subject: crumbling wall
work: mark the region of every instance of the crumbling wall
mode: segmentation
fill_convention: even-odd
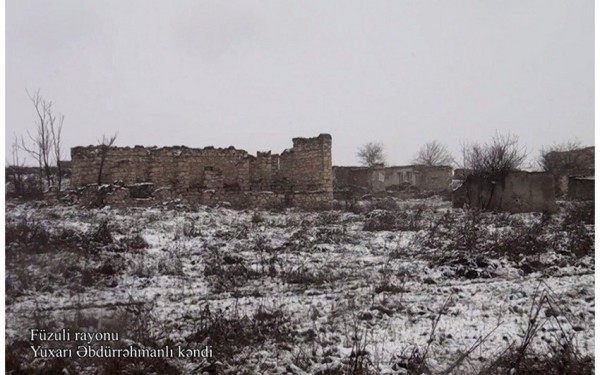
[[[593,146],[574,150],[564,151],[553,151],[545,155],[545,168],[555,176],[555,191],[557,196],[571,195],[568,192],[569,186],[568,177],[581,176],[595,176],[595,147]]]
[[[325,133],[313,138],[294,138],[292,148],[278,155],[267,152],[258,152],[256,158],[245,151],[230,147],[225,149],[209,147],[196,149],[181,146],[173,147],[112,147],[107,151],[100,183],[107,184],[118,182],[122,185],[133,185],[141,183],[150,183],[161,189],[168,189],[181,198],[193,203],[215,204],[219,202],[229,202],[238,206],[257,201],[268,201],[271,206],[276,201],[280,201],[282,205],[288,203],[302,207],[319,208],[330,208],[333,197],[331,162],[331,136]],[[87,147],[75,147],[71,149],[72,169],[72,186],[79,187],[97,183],[101,161],[100,146],[89,146]],[[266,198],[254,198],[265,194],[241,194],[245,192],[268,192],[277,193]]]
[[[249,160],[247,152],[233,148],[223,149],[217,149],[210,147],[202,149],[193,149],[185,147],[166,147],[162,148],[137,146],[133,148],[127,147],[111,147],[107,153],[102,173],[101,183],[111,183],[115,181],[121,181],[126,184],[132,184],[142,182],[151,182],[158,186],[167,186],[179,189],[190,187],[202,186],[205,176],[205,167],[221,170],[223,174],[223,183],[229,185],[239,184],[242,188],[249,186]],[[79,186],[97,183],[101,160],[99,147],[94,146],[72,148],[71,152],[72,164],[72,185]]]
[[[559,173],[563,175],[573,176],[576,175],[594,175],[595,165],[595,147],[593,146],[574,150],[564,151],[554,151],[550,152],[545,156],[547,165],[547,167],[551,169],[552,173]]]
[[[452,168],[445,166],[434,166],[412,165],[410,166],[372,167],[333,167],[335,178],[334,185],[339,188],[348,187],[356,187],[368,189],[372,192],[377,192],[409,186],[412,186],[422,191],[430,191],[439,192],[449,189],[452,181]]]
[[[371,177],[372,170],[367,167],[355,167],[333,166],[334,180],[334,187],[339,188],[350,187],[360,189],[368,189]]]
[[[271,152],[258,152],[257,157],[250,160],[250,189],[255,191],[272,190],[272,184],[275,171],[278,167],[277,162],[277,158],[272,157]],[[275,166],[273,166],[273,161],[275,161]]]
[[[595,181],[594,177],[572,177],[568,179],[568,198],[572,200],[595,200]]]
[[[452,181],[452,167],[446,166],[419,166],[416,170],[416,178],[417,180],[415,186],[423,190],[439,192],[440,191],[448,190]]]
[[[454,207],[461,208],[466,206],[476,208],[503,211],[514,213],[521,212],[556,212],[556,205],[554,191],[554,177],[549,173],[514,171],[501,178],[494,180],[477,175],[468,176],[462,185],[454,191],[452,195]]]
[[[454,169],[454,174],[453,178],[457,180],[465,180],[469,175],[473,174],[473,170],[472,169],[462,168],[456,168],[458,169]]]

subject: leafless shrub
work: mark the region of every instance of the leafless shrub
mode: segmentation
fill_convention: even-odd
[[[379,210],[375,210],[367,214],[363,228],[364,231],[392,231],[397,229],[396,214],[388,211]]]
[[[283,344],[292,342],[293,338],[290,326],[290,317],[286,311],[280,308],[268,308],[263,305],[259,306],[256,310],[249,314],[241,312],[237,304],[224,310],[218,309],[214,311],[207,304],[198,318],[195,332],[187,337],[186,341],[191,345],[198,343],[209,342],[214,349],[214,356],[224,361],[231,361],[246,348],[250,348],[252,352],[259,350],[267,343]]]
[[[340,212],[331,211],[327,212],[319,213],[317,221],[317,225],[322,226],[332,225],[339,224],[340,222]]]
[[[217,249],[209,249],[204,259],[204,274],[208,279],[209,284],[214,291],[218,293],[222,292],[231,291],[236,288],[241,287],[247,284],[249,280],[261,277],[260,273],[250,267],[246,266],[246,261],[242,258],[232,258],[238,261],[226,261],[226,254],[224,254]]]
[[[254,211],[251,218],[250,222],[253,224],[258,224],[264,222],[264,218],[262,214],[258,211]]]
[[[417,231],[421,229],[424,225],[424,218],[425,208],[421,206],[414,208],[410,210],[403,211],[398,213],[396,220],[397,224],[397,229],[403,231]]]
[[[568,225],[566,229],[566,235],[565,248],[569,250],[574,255],[579,258],[588,255],[593,255],[595,252],[595,244],[593,232],[588,231],[585,225],[580,222],[575,222]]]
[[[330,271],[330,270],[310,268],[303,265],[299,265],[301,266],[285,268],[281,271],[280,276],[286,283],[308,286],[313,285],[322,285],[332,280],[333,276]]]
[[[371,354],[367,350],[368,340],[367,342],[368,334],[368,329],[360,329],[359,325],[356,321],[353,325],[352,340],[352,347],[349,360],[346,364],[344,369],[346,374],[359,375],[368,375],[375,374],[378,372],[371,358]]]
[[[534,256],[534,257],[556,248],[554,241],[554,236],[551,234],[547,234],[545,223],[540,221],[529,224],[523,224],[519,226],[514,226],[500,235],[493,237],[488,250],[500,256],[506,256],[510,259],[517,261],[526,256]]]
[[[40,222],[24,218],[15,224],[11,224],[7,223],[5,229],[5,238],[8,252],[12,249],[33,253],[40,253],[50,251],[49,243],[51,235],[45,225]],[[13,246],[10,245],[18,245],[18,249]]]
[[[496,266],[492,259],[507,259],[527,274],[532,272],[549,270],[548,265],[549,258],[544,256],[550,252],[556,252],[560,257],[560,264],[576,264],[581,257],[594,254],[594,244],[593,229],[577,220],[565,220],[558,216],[543,214],[534,215],[526,218],[499,213],[488,213],[477,210],[466,210],[461,212],[448,212],[430,223],[424,231],[418,232],[414,240],[416,244],[424,249],[423,256],[430,261],[432,265],[447,265],[455,269],[457,276],[471,278],[492,277]]]
[[[365,206],[364,207],[363,202],[362,202],[356,199],[348,199],[344,201],[340,201],[340,209],[347,212],[351,212],[355,214],[359,214],[367,212],[371,210],[371,205]]]
[[[564,220],[563,221],[563,227],[566,228],[573,224],[580,223],[584,225],[593,225],[595,222],[595,206],[594,202],[568,202],[568,206],[566,207]]]
[[[442,216],[431,221],[426,228],[426,235],[421,237],[422,245],[428,248],[434,248],[440,245],[438,238],[444,238],[449,236],[452,228],[456,222],[456,218],[451,211],[446,211]]]
[[[103,173],[105,162],[111,147],[113,146],[117,138],[117,134],[116,133],[110,136],[103,135],[101,139],[98,140],[98,142],[100,161],[98,171],[97,184],[99,186],[103,184]]]
[[[369,210],[386,210],[394,212],[400,210],[400,208],[398,204],[394,199],[390,198],[385,198],[383,199],[377,199],[372,202],[373,203],[366,208]]]
[[[430,166],[448,166],[453,164],[454,160],[446,146],[436,141],[431,141],[422,146],[413,160],[413,164],[418,164]]]
[[[358,158],[360,163],[365,166],[372,167],[378,164],[384,164],[385,160],[383,144],[374,142],[369,142],[360,147],[357,153]]]
[[[103,318],[98,318],[91,316],[93,325],[92,329],[97,330],[100,326],[104,332],[119,332],[119,341],[110,343],[114,348],[125,347],[127,342],[138,348],[150,347],[159,348],[165,344],[159,337],[161,323],[156,312],[156,306],[152,303],[146,303],[130,297],[128,301],[117,308],[113,314]],[[169,362],[168,358],[140,358],[112,357],[114,358],[83,359],[81,364],[89,366],[90,361],[100,374],[125,373],[157,373],[169,375],[181,374],[180,370]],[[76,328],[89,326],[81,322],[86,319],[79,314],[78,322],[72,327],[72,331],[84,331],[90,328]]]
[[[527,318],[527,326],[522,334],[520,342],[513,342],[496,358],[495,358],[478,373],[482,375],[510,374],[523,375],[557,375],[561,374],[572,375],[581,375],[593,373],[594,365],[594,359],[590,356],[583,356],[579,351],[573,340],[573,336],[568,333],[566,329],[570,323],[559,320],[557,316],[565,316],[565,312],[556,301],[551,290],[541,282],[533,296]],[[560,334],[553,337],[554,341],[547,345],[547,353],[536,352],[532,346],[542,328],[549,323],[558,326]]]
[[[31,341],[22,340],[18,340],[6,344],[5,351],[5,368],[7,374],[61,374],[66,372],[71,373],[76,373],[76,367],[74,363],[66,358],[49,358],[43,362],[43,368],[34,367],[34,365],[31,360]]]
[[[412,375],[423,374],[433,374],[429,361],[429,357],[430,349],[435,340],[435,337],[439,323],[443,315],[447,314],[451,299],[450,295],[440,307],[435,315],[431,319],[431,329],[429,333],[429,338],[425,347],[412,346],[408,352],[405,351],[395,356],[394,361],[393,369],[397,370],[404,369],[404,373]]]
[[[136,258],[131,260],[130,271],[132,275],[142,278],[148,278],[153,276],[157,274],[157,270],[152,263],[147,260],[145,252],[142,251]]]
[[[190,220],[185,222],[183,226],[182,231],[183,236],[189,238],[193,238],[198,237],[202,235],[202,231],[201,226],[199,226],[197,222],[192,220]]]
[[[130,249],[138,250],[147,248],[149,245],[145,239],[138,233],[134,234],[136,235],[125,237],[122,241],[124,245],[124,246]]]
[[[464,219],[456,222],[455,227],[456,232],[454,236],[454,241],[452,244],[448,243],[446,244],[447,248],[452,248],[470,253],[475,253],[478,246],[485,241],[482,235],[482,230],[481,226],[482,214],[480,210],[474,209],[469,210],[465,210],[465,214]]]
[[[21,149],[19,142],[15,135],[15,137],[11,146],[11,165],[6,167],[6,179],[8,183],[12,185],[13,193],[9,192],[9,188],[7,188],[6,195],[8,197],[17,197],[27,199],[39,199],[43,198],[43,194],[39,180],[39,175],[32,178],[28,168],[25,167],[24,161],[20,156],[19,152]]]
[[[340,228],[338,227],[318,227],[315,236],[315,243],[320,244],[333,244],[352,243],[353,241],[352,235],[345,230],[345,227]]]
[[[138,348],[149,347],[158,348],[164,344],[158,339],[156,334],[159,323],[153,304],[148,304],[131,299],[127,302],[120,304],[113,313],[102,316],[86,311],[84,306],[78,305],[61,312],[59,319],[54,311],[36,309],[33,314],[37,316],[32,327],[54,331],[64,328],[74,332],[110,332],[118,334],[119,341],[95,341],[89,345],[96,350],[104,345],[109,345],[115,348],[124,348],[127,344]],[[47,348],[71,349],[74,354],[81,343],[73,342],[56,342],[46,341],[42,343],[29,341],[24,345],[25,341],[17,340],[6,344],[6,368],[9,373],[46,374],[83,373],[110,374],[142,374],[146,373],[175,374],[182,373],[176,367],[170,364],[168,358],[104,357],[94,357],[50,358],[42,360],[31,361],[31,345],[42,345]]]
[[[494,180],[502,177],[508,172],[514,170],[518,170],[524,162],[527,156],[527,152],[525,148],[519,145],[518,137],[511,135],[504,135],[496,134],[489,143],[483,144],[465,144],[462,148],[462,154],[463,158],[462,167],[471,170],[473,174],[478,175]]]
[[[158,260],[157,266],[157,270],[158,274],[164,275],[183,276],[185,275],[183,268],[183,259],[185,259],[187,251],[184,249],[184,245],[178,242],[170,244],[165,250],[164,248],[162,253]]]
[[[102,245],[108,245],[114,242],[113,236],[107,220],[103,220],[96,228],[92,230],[91,235],[91,239],[92,241]]]
[[[393,360],[394,363],[391,368],[396,371],[403,371],[399,373],[403,373],[410,375],[432,374],[432,371],[427,363],[427,359],[423,350],[415,345],[404,350],[403,352],[396,355]]]
[[[393,270],[389,259],[379,271],[380,277],[379,281],[374,289],[374,294],[386,293],[390,293],[395,294],[399,293],[403,293],[407,290],[403,282],[402,285],[399,285],[393,281]]]
[[[12,191],[9,189],[6,190],[6,198],[19,198],[27,201],[30,200],[41,200],[45,197],[40,187],[39,176],[36,176],[30,173],[27,167],[12,165],[7,167],[6,168],[6,179],[8,183],[12,185]]]

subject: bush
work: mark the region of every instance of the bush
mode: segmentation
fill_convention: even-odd
[[[387,197],[389,198],[378,199],[374,201],[371,207],[371,209],[392,211],[399,211],[400,208],[397,202],[392,198]]]
[[[221,254],[215,249],[211,249],[208,254],[204,259],[205,266],[204,269],[204,276],[206,276],[211,287],[216,293],[227,292],[247,284],[249,280],[258,278],[262,274],[246,266],[242,257],[235,257],[235,262],[233,257],[225,259],[229,254]]]
[[[290,318],[286,312],[280,309],[269,309],[261,305],[252,315],[240,313],[237,304],[232,308],[228,308],[224,311],[213,312],[207,304],[197,321],[197,328],[195,332],[187,337],[186,341],[191,345],[198,343],[208,342],[214,347],[214,357],[231,360],[245,348],[255,350],[268,343],[289,343],[293,341],[292,331],[289,327]]]
[[[290,284],[311,285],[320,285],[324,284],[329,281],[331,276],[329,272],[325,272],[324,270],[310,270],[305,267],[298,267],[298,268],[282,272],[281,276],[284,281]]]
[[[108,221],[104,220],[98,226],[91,234],[91,241],[104,245],[108,245],[113,243],[114,241],[111,231],[108,224]]]
[[[574,255],[579,258],[588,255],[595,255],[595,245],[593,233],[589,232],[585,226],[581,222],[571,226],[566,233],[566,250]]]
[[[33,314],[39,315],[39,321],[33,326],[51,331],[67,328],[72,332],[97,332],[97,327],[102,326],[104,332],[118,333],[119,341],[99,341],[92,344],[96,348],[102,345],[108,345],[117,348],[130,344],[139,348],[146,347],[161,348],[165,344],[158,341],[153,333],[158,324],[154,311],[153,305],[131,301],[123,306],[117,307],[117,311],[107,317],[99,318],[95,315],[83,313],[84,309],[68,310],[60,315],[63,317],[59,320],[53,318],[49,312],[35,310]],[[18,374],[75,374],[79,373],[110,374],[146,374],[150,373],[172,375],[182,373],[175,366],[170,364],[168,358],[128,358],[124,357],[104,358],[80,358],[76,356],[68,359],[60,358],[50,358],[46,360],[31,360],[31,342],[17,340],[6,344],[6,367],[7,373]],[[63,349],[72,349],[74,354],[79,343],[75,342],[44,342],[43,347],[59,347]]]
[[[23,250],[30,253],[41,253],[49,251],[50,234],[44,225],[35,221],[28,221],[27,219],[23,219],[15,225],[9,225],[7,222],[5,229],[5,239],[7,245],[14,244],[18,245]]]
[[[420,206],[412,210],[406,211],[399,213],[396,220],[398,229],[404,231],[417,231],[421,229],[424,215],[424,207]]]
[[[595,222],[595,204],[592,202],[570,202],[566,209],[566,213],[564,218],[563,225],[565,228],[569,228],[570,226],[580,224],[589,225],[593,225]]]
[[[594,369],[594,357],[581,355],[574,342],[573,336],[569,336],[565,330],[565,323],[558,319],[558,315],[564,315],[556,301],[552,296],[552,292],[547,289],[539,289],[533,297],[532,305],[527,317],[527,326],[521,337],[520,343],[511,345],[479,373],[489,375],[503,374],[530,375],[583,375],[592,374]],[[534,350],[532,344],[536,339],[538,333],[548,322],[553,322],[559,327],[560,335],[556,335],[552,342],[547,343],[547,352],[541,353]],[[550,315],[547,311],[553,311]]]
[[[495,240],[490,244],[489,250],[498,255],[502,255],[506,256],[510,259],[518,261],[524,256],[537,256],[555,248],[553,237],[546,235],[545,226],[541,221],[530,225],[525,225],[512,228],[503,234],[496,236]]]
[[[128,237],[123,240],[125,246],[131,249],[133,249],[138,250],[147,248],[149,246],[145,239],[138,233],[131,237]]]
[[[369,231],[391,231],[397,229],[396,222],[396,214],[392,212],[388,211],[379,210],[375,210],[367,214],[366,220],[362,230]]]

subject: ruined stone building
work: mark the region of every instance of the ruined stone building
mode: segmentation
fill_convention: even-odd
[[[312,209],[329,209],[333,200],[331,147],[332,141],[330,134],[321,134],[314,138],[293,138],[293,147],[278,154],[259,152],[254,156],[233,147],[221,148],[207,147],[200,149],[181,146],[169,147],[112,147],[108,150],[100,178],[103,184],[119,183],[122,187],[116,193],[114,200],[154,199],[158,200],[181,199],[187,202],[213,205],[220,202],[227,202],[235,207],[258,207],[295,206]],[[102,159],[100,146],[88,146],[71,148],[72,170],[72,186],[79,187],[97,183]],[[138,196],[140,185],[144,187],[142,196]]]
[[[556,195],[560,197],[565,196],[571,199],[593,199],[593,194],[590,194],[590,190],[593,191],[594,187],[595,163],[595,146],[575,150],[550,152],[544,156],[544,167],[548,172],[552,173],[555,179],[555,189]]]
[[[555,212],[557,209],[554,192],[554,178],[551,174],[542,172],[511,171],[498,180],[490,180],[481,175],[468,175],[464,181],[452,194],[453,205],[456,209],[466,207],[509,212],[513,213],[524,212]]]
[[[340,189],[346,188],[366,191],[375,193],[391,190],[403,190],[412,188],[418,191],[440,192],[449,189],[452,181],[452,167],[444,166],[406,165],[408,166],[395,166],[385,167],[381,166],[369,167],[343,167],[333,166],[334,186]]]
[[[595,200],[595,176],[572,176],[568,178],[567,191],[567,198],[571,200]]]

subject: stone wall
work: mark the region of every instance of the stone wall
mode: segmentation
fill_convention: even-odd
[[[503,211],[514,213],[521,212],[556,212],[556,206],[554,188],[554,178],[550,173],[515,171],[507,174],[504,178],[494,181],[475,175],[468,176],[462,185],[452,193],[453,206],[457,208],[467,207]]]
[[[452,181],[452,168],[448,166],[435,166],[411,165],[409,166],[373,167],[374,168],[362,167],[333,167],[334,179],[334,186],[339,189],[346,187],[352,188],[367,189],[371,192],[380,192],[388,190],[397,190],[408,186],[413,187],[421,191],[430,191],[437,192],[448,190]]]
[[[454,170],[454,174],[453,178],[457,180],[464,180],[471,174],[473,174],[473,170],[472,169],[462,168],[458,168]]]
[[[436,166],[413,165],[407,166],[390,167],[384,168],[385,180],[384,179],[386,188],[393,186],[401,185],[406,183],[419,189],[425,191],[429,191],[438,192],[449,189],[452,181],[452,167],[448,166]]]
[[[364,167],[350,167],[334,166],[333,169],[334,180],[333,184],[336,189],[351,188],[359,190],[366,190],[370,189],[371,176],[373,172],[372,168]]]
[[[111,147],[107,152],[100,182],[104,184],[119,183],[124,186],[131,186],[142,183],[151,183],[158,189],[168,189],[172,194],[192,203],[215,204],[219,202],[228,202],[235,206],[266,200],[272,205],[274,201],[304,207],[325,209],[330,207],[333,197],[331,162],[331,135],[322,134],[314,138],[294,138],[292,148],[285,151],[280,155],[269,152],[258,152],[256,156],[249,155],[246,151],[230,147],[225,149],[210,147],[195,149],[182,146],[170,147]],[[101,161],[101,150],[99,146],[71,148],[72,170],[72,186],[79,187],[97,183]],[[249,194],[252,192],[268,192],[273,194]],[[255,195],[264,198],[254,199]]]
[[[545,168],[555,176],[555,191],[557,196],[563,196],[568,193],[569,185],[568,178],[575,176],[595,176],[595,146],[567,151],[554,151],[545,155]]]
[[[564,175],[574,176],[575,175],[594,175],[595,163],[595,146],[567,151],[557,151],[549,152],[546,156],[547,167],[550,168],[553,173],[560,173]]]
[[[568,198],[572,200],[595,200],[595,181],[594,177],[572,177],[568,179]]]

